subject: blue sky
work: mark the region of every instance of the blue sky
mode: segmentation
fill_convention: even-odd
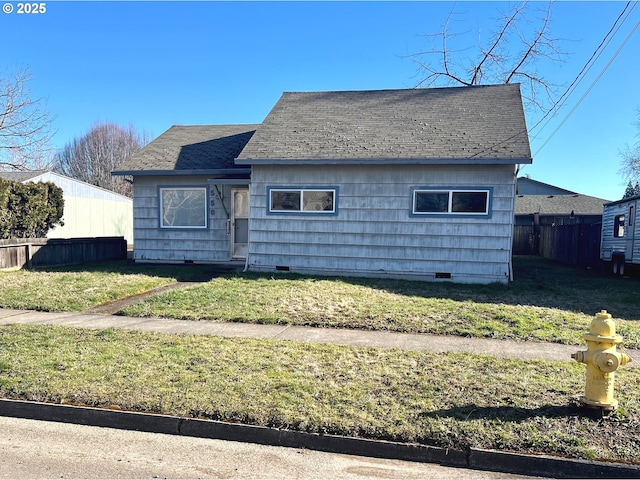
[[[45,14],[17,15],[18,2],[1,0],[14,6],[13,14],[0,13],[0,31],[4,40],[0,55],[0,66],[5,72],[27,66],[32,73],[32,96],[45,98],[57,131],[52,143],[58,148],[86,132],[95,121],[113,121],[147,131],[154,138],[174,124],[209,124],[260,123],[284,91],[313,91],[412,88],[418,83],[417,66],[406,57],[429,47],[422,34],[439,32],[448,14],[455,11],[451,31],[467,33],[463,40],[471,44],[489,34],[497,16],[511,5],[506,2],[445,1],[381,2],[173,2],[156,1],[132,2],[47,1]],[[640,7],[636,8],[562,109],[537,136],[530,137],[535,162],[522,171],[533,179],[608,200],[621,199],[626,184],[619,174],[621,149],[636,141],[640,95],[640,31],[633,32],[640,19]],[[622,11],[627,2],[561,1],[552,6],[552,33],[560,49],[568,54],[562,63],[539,63],[539,73],[563,90],[570,85]],[[530,128],[538,120],[532,116],[527,119]],[[545,8],[547,3],[535,2],[533,6]],[[584,100],[571,112],[588,89]]]

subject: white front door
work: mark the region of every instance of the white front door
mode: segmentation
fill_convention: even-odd
[[[232,258],[246,258],[248,251],[248,232],[249,210],[249,189],[232,189],[232,226],[231,230]]]

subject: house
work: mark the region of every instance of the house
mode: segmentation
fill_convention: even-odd
[[[393,90],[284,93],[260,125],[173,126],[135,155],[112,174],[134,176],[134,260],[150,262],[214,262],[240,260],[251,270],[358,276],[372,276],[482,283],[507,282],[511,276],[511,257],[517,165],[532,163],[519,85],[509,85]]]
[[[65,225],[55,227],[47,233],[47,238],[70,238],[123,236],[129,244],[133,242],[133,202],[130,198],[102,188],[51,171],[41,170],[31,171],[0,172],[0,177],[23,183],[51,182],[63,190],[64,212],[62,219]]]
[[[599,267],[598,254],[600,246],[600,233],[603,215],[603,206],[608,200],[581,194],[523,177],[518,178],[518,193],[515,200],[515,221],[513,243],[513,253],[517,255],[536,255],[576,266]]]
[[[517,195],[570,195],[578,193],[569,190],[532,179],[528,176],[517,177]]]
[[[515,204],[515,225],[548,225],[553,226],[579,223],[584,224],[594,224],[602,221],[603,206],[608,200],[580,194],[575,192],[520,176],[517,180],[517,192]]]

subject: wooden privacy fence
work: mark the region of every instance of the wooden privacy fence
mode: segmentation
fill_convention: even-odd
[[[601,229],[601,223],[595,224],[580,224],[549,226],[534,226],[530,225],[522,226],[518,225],[514,227],[513,248],[513,253],[517,255],[534,255],[575,266],[599,268],[603,265],[600,259]]]
[[[118,260],[127,258],[127,245],[124,237],[95,237],[93,238],[56,239],[18,239],[0,240],[0,269],[12,268],[58,266],[63,265],[81,264],[89,262],[108,260]]]

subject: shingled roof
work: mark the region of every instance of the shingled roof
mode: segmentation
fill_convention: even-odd
[[[515,201],[515,214],[519,215],[537,213],[544,215],[569,215],[573,212],[576,215],[601,215],[603,212],[603,205],[608,202],[607,200],[579,194],[573,194],[569,195],[517,195]]]
[[[246,168],[236,166],[234,160],[255,132],[257,125],[199,125],[195,126],[173,126],[166,131],[125,162],[113,173],[119,175],[150,175],[162,173],[183,174],[209,174],[250,173]]]
[[[47,172],[46,170],[37,170],[35,171],[18,171],[4,172],[0,172],[0,178],[5,178],[3,179],[19,182],[26,182]]]
[[[492,163],[527,164],[532,162],[519,84],[420,89],[296,93],[284,93],[238,157],[236,164],[277,163],[424,163],[437,164]]]

